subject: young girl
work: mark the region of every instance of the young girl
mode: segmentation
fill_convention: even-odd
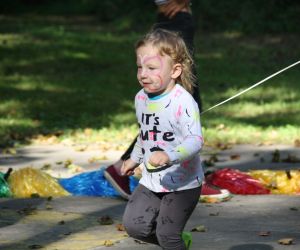
[[[121,171],[123,175],[131,175],[136,167],[140,164],[144,164],[141,180],[131,196],[124,213],[123,222],[127,232],[130,236],[143,241],[159,245],[164,249],[188,249],[182,238],[182,233],[186,223],[198,202],[203,176],[199,153],[203,143],[199,113],[198,107],[191,94],[193,78],[191,67],[193,62],[184,41],[177,34],[161,29],[157,29],[148,34],[136,44],[137,68],[137,78],[143,89],[138,92],[135,98],[136,114],[140,129],[140,134],[129,159],[124,162]]]

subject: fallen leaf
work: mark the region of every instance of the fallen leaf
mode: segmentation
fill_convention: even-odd
[[[69,168],[67,167],[73,163],[74,162],[70,159],[67,159],[64,163],[64,167],[67,168]]]
[[[51,164],[48,163],[44,164],[41,168],[41,170],[47,170],[51,169]]]
[[[231,160],[239,160],[240,159],[240,155],[236,154],[234,155],[232,155],[230,156]]]
[[[278,242],[279,244],[286,245],[292,245],[293,244],[293,240],[295,239],[292,238],[282,238],[284,239],[280,239]]]
[[[3,150],[3,154],[16,155],[17,153],[16,149],[14,148],[7,148]]]
[[[45,144],[49,145],[50,144],[57,144],[59,140],[58,141],[58,137],[56,135],[52,135],[51,134],[47,135],[39,135],[32,139],[32,141],[36,143],[42,144],[46,145]]]
[[[118,231],[125,231],[125,228],[123,224],[117,224],[116,227]]]
[[[191,232],[206,232],[207,230],[204,225],[200,225],[196,227],[192,229],[191,228]]]
[[[112,225],[113,223],[113,221],[110,216],[106,215],[104,216],[103,216],[99,218],[98,219],[97,221],[102,225]]]
[[[217,143],[216,146],[218,148],[222,150],[224,150],[232,148],[232,145],[228,144],[221,143]]]
[[[29,196],[32,198],[40,198],[40,195],[37,193],[33,193]]]
[[[66,167],[67,168],[73,173],[78,173],[83,172],[83,168],[80,166],[75,164],[71,164]]]
[[[19,214],[24,215],[29,215],[36,214],[37,212],[37,208],[35,207],[29,206],[27,207],[26,207],[22,209],[17,211]]]
[[[90,163],[94,163],[98,161],[106,160],[110,159],[105,155],[101,155],[103,156],[96,156],[98,157],[95,156],[89,159],[88,162]]]
[[[218,159],[216,154],[215,154],[211,156],[210,155],[209,159],[203,161],[203,162],[206,167],[212,166],[216,165],[214,164],[220,160]]]
[[[278,149],[277,149],[271,154],[273,155],[272,159],[272,163],[273,162],[277,163],[280,162],[280,153]]]
[[[282,162],[293,163],[299,163],[300,162],[300,158],[299,158],[294,155],[288,154],[288,155],[286,159],[282,159]]]
[[[50,204],[46,204],[46,209],[48,210],[52,210],[53,208]]]
[[[259,236],[270,236],[270,231],[261,231],[259,234]]]
[[[108,247],[114,245],[114,243],[110,240],[105,240],[103,245]]]
[[[87,145],[79,145],[75,147],[75,151],[82,152],[86,151],[88,147]]]
[[[215,212],[217,213],[210,213],[209,216],[218,216],[219,214],[219,212]]]
[[[43,248],[43,246],[38,244],[32,244],[34,245],[29,245],[28,248],[31,249],[39,249]]]
[[[98,161],[97,157],[93,157],[89,159],[88,158],[88,162],[91,164],[94,163]]]

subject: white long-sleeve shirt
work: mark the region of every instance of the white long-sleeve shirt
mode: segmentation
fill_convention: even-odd
[[[172,91],[158,99],[150,99],[143,89],[136,94],[135,101],[136,114],[140,129],[140,133],[136,144],[131,155],[131,159],[135,162],[140,163],[144,163],[145,167],[143,169],[142,176],[140,183],[149,189],[155,192],[169,192],[194,188],[201,185],[203,178],[203,172],[199,153],[203,143],[199,111],[198,106],[191,95],[180,85],[176,84]],[[172,163],[170,167],[157,172],[149,172],[153,168],[148,162],[150,155],[155,151],[163,151],[167,153]]]

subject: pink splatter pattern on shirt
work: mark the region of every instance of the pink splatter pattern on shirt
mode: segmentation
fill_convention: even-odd
[[[187,161],[182,162],[181,166],[186,170],[192,173],[197,171],[197,168],[194,166],[189,164],[192,162],[189,160],[185,160]]]
[[[182,107],[180,104],[176,113],[176,119],[179,119],[183,112],[182,111]]]
[[[203,142],[203,137],[201,136],[196,136],[197,139],[201,142]]]
[[[139,100],[145,101],[146,100],[146,96],[142,95],[138,95],[137,98]]]
[[[178,88],[174,94],[174,97],[179,97],[183,92],[183,91],[179,89]]]
[[[191,137],[197,138],[195,139],[201,142],[203,142],[204,141],[202,136],[194,135]],[[184,138],[185,139],[189,137],[191,136],[189,135]]]
[[[186,169],[189,167],[190,160],[187,160],[181,163],[183,164],[181,166]]]
[[[157,146],[166,146],[167,144],[163,141],[157,141],[156,144],[157,142]]]
[[[149,132],[149,138],[150,140],[154,140],[154,132]]]

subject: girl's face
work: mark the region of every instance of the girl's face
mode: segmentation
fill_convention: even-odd
[[[176,64],[174,65],[170,56],[166,55],[160,55],[157,49],[150,44],[146,44],[145,46],[141,46],[136,50],[137,60],[137,78],[139,82],[146,92],[152,94],[161,94],[169,92],[174,86],[176,78],[181,74],[181,64]],[[178,75],[178,70],[180,67],[180,72]]]

